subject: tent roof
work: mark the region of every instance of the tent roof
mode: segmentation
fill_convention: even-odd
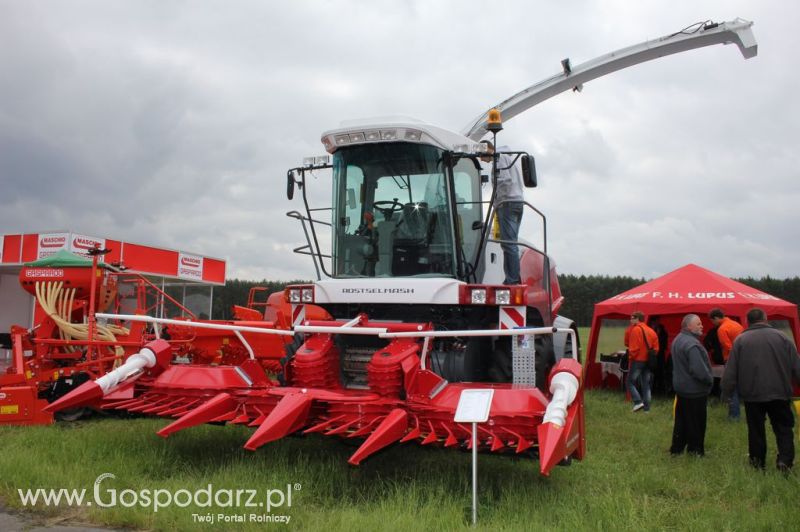
[[[647,315],[709,312],[712,308],[719,307],[728,315],[742,315],[755,306],[761,308],[769,315],[797,317],[796,305],[696,265],[689,264],[599,303],[595,307],[595,317],[616,314],[627,314],[638,310]]]

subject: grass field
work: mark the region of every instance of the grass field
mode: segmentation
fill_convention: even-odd
[[[212,484],[215,489],[255,489],[262,495],[292,485],[292,507],[273,508],[272,513],[291,516],[288,528],[336,530],[467,530],[471,492],[470,453],[405,445],[393,447],[354,469],[345,462],[354,449],[337,439],[320,437],[290,438],[268,445],[253,454],[240,448],[252,429],[206,425],[183,431],[165,440],[153,434],[167,421],[140,417],[136,419],[101,419],[44,427],[0,427],[0,496],[8,508],[21,509],[19,488],[86,488],[90,500],[95,479],[103,473],[113,473],[117,478],[104,480],[100,497],[108,503],[107,490],[196,490]],[[710,407],[706,458],[671,457],[667,451],[671,433],[671,400],[655,400],[651,414],[633,413],[620,393],[593,391],[586,394],[588,459],[555,469],[550,478],[540,478],[533,460],[484,455],[480,457],[479,530],[785,530],[798,529],[798,476],[783,477],[775,472],[757,473],[746,465],[746,425],[728,423],[722,405]],[[192,514],[207,515],[207,507],[132,508],[66,507],[48,508],[40,504],[33,509],[37,514],[62,515],[84,522],[156,530],[228,529],[231,524],[196,524]],[[212,508],[212,512],[233,515],[254,513],[247,508]],[[236,528],[261,529],[271,525],[247,523]]]

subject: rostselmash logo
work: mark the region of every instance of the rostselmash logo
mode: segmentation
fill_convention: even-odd
[[[112,508],[120,506],[128,508],[137,507],[148,509],[155,513],[160,509],[175,506],[182,508],[192,507],[207,508],[224,508],[253,511],[233,514],[214,512],[192,514],[192,522],[209,524],[220,523],[289,523],[291,516],[271,513],[276,510],[284,510],[292,507],[292,496],[303,487],[298,483],[286,485],[285,489],[270,489],[264,492],[254,489],[215,489],[211,483],[197,490],[183,489],[174,490],[164,489],[116,489],[110,482],[118,477],[111,473],[103,473],[95,479],[90,500],[86,488],[76,489],[18,489],[18,494],[23,506],[43,505],[48,506],[95,506],[103,508]]]
[[[341,292],[344,294],[413,294],[416,290],[413,288],[341,288]]]

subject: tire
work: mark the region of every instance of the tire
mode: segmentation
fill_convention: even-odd
[[[508,383],[513,382],[513,358],[511,346],[511,337],[501,337],[495,343],[495,347],[488,371],[490,380],[494,382]],[[534,364],[536,375],[536,385],[541,391],[546,393],[547,381],[551,370],[555,363],[555,357],[552,337],[548,335],[538,335],[535,340],[535,348],[536,354]]]
[[[89,375],[85,373],[78,373],[68,378],[62,377],[55,381],[47,392],[46,399],[51,403],[62,397],[90,379]],[[83,407],[77,407],[56,412],[54,416],[57,421],[73,422],[89,415],[93,410]]]
[[[534,364],[536,373],[536,386],[544,393],[548,393],[547,386],[547,382],[552,368],[555,364],[555,356],[553,343],[553,339],[551,335],[540,335],[536,337],[535,344],[536,355]]]
[[[464,349],[444,351],[432,351],[429,360],[429,368],[450,382],[480,382],[486,380],[488,355],[491,349],[491,344],[488,338],[467,338]]]

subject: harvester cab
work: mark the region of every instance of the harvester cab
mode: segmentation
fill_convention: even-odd
[[[313,255],[319,277],[313,286],[288,288],[289,302],[299,304],[313,303],[324,308],[335,319],[346,321],[361,313],[378,320],[431,323],[435,330],[493,329],[553,325],[561,299],[553,263],[546,254],[545,232],[540,247],[520,241],[522,284],[503,286],[503,254],[492,226],[495,186],[487,186],[481,159],[490,161],[488,172],[494,177],[500,160],[521,165],[525,184],[536,185],[533,157],[523,152],[487,153],[487,146],[456,133],[412,119],[353,122],[322,135],[322,143],[332,157],[307,158],[307,165],[289,170],[290,197],[294,183],[299,186],[306,209],[305,215],[289,213],[302,221],[310,240],[299,251]],[[452,338],[434,339],[431,357],[432,368],[450,381],[480,381],[511,382],[511,338]],[[305,178],[308,174],[330,168],[332,190],[329,209],[309,205],[309,187],[322,181]],[[566,334],[555,346],[550,336],[539,338],[539,375],[546,375],[555,361],[567,354]],[[321,234],[331,235],[330,255],[323,251]],[[541,212],[526,204],[532,212],[546,222]],[[562,317],[559,326],[575,326]],[[353,340],[362,348],[364,340]]]

